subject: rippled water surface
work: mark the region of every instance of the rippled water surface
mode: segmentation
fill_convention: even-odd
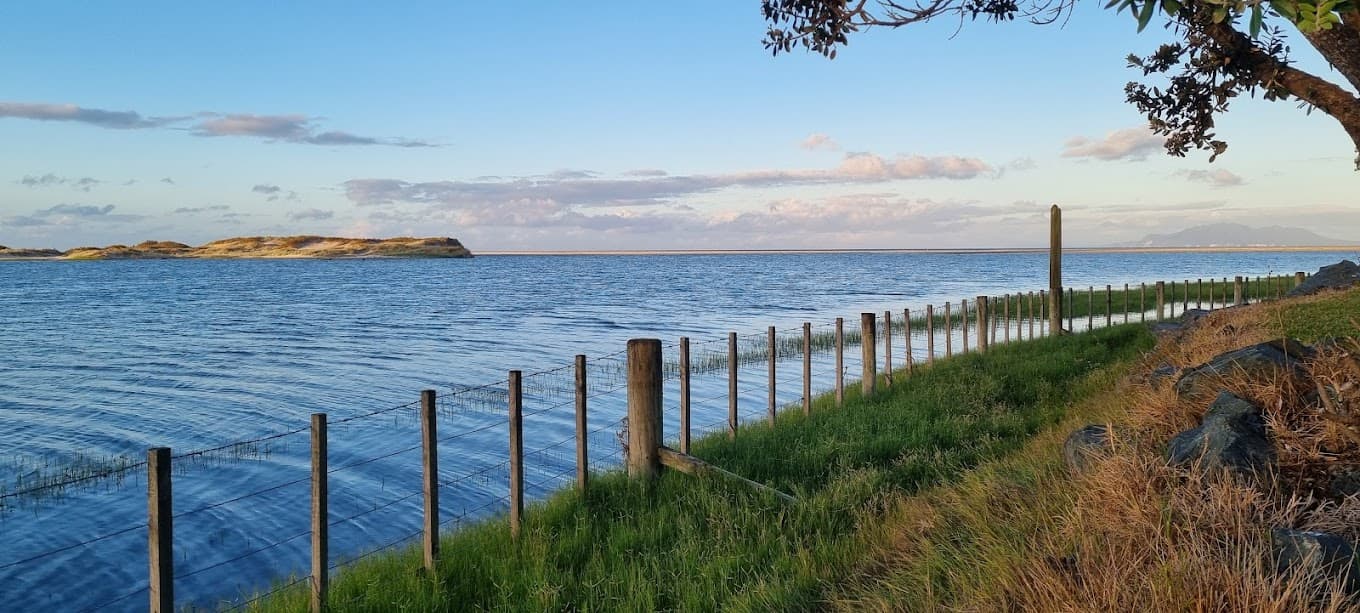
[[[102,466],[119,457],[138,462],[153,445],[188,451],[306,428],[309,414],[323,412],[335,421],[416,401],[420,389],[454,390],[502,381],[510,368],[532,372],[567,366],[574,354],[613,355],[632,337],[719,339],[729,330],[747,334],[872,311],[913,309],[988,293],[1037,290],[1047,284],[1046,256],[1042,254],[842,254],[481,257],[469,260],[339,260],[0,262],[0,334],[5,350],[0,366],[0,486],[13,493],[25,478],[70,465]],[[307,566],[308,441],[305,430],[249,447],[177,461],[175,490],[177,592],[182,602],[228,602]],[[146,559],[143,469],[46,497],[11,497],[0,515],[0,595],[7,606],[80,608],[104,604],[112,610],[144,608]],[[332,554],[336,563],[407,535],[419,526],[419,464],[413,407],[343,423],[332,428]],[[1311,271],[1347,253],[1177,253],[1173,254],[1069,254],[1065,261],[1066,282],[1078,286]],[[450,403],[438,426],[451,437],[441,448],[444,521],[494,512],[504,490],[504,410],[462,410]],[[531,494],[540,495],[562,483],[574,460],[569,439],[574,431],[570,406],[557,410],[549,384],[571,385],[568,371],[539,378],[545,386],[526,401],[526,448],[546,450],[530,458]],[[608,457],[621,406],[613,393],[592,412],[594,456]],[[725,416],[726,400],[696,407],[696,424]],[[796,375],[781,384],[781,402],[797,400]],[[754,411],[763,407],[765,391],[746,387]],[[715,381],[696,386],[695,395],[726,390]]]

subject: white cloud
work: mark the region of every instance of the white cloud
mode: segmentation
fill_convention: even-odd
[[[1242,185],[1246,182],[1244,178],[1236,174],[1224,169],[1216,169],[1214,170],[1179,170],[1176,174],[1185,178],[1189,181],[1207,183],[1217,187],[1225,187]]]
[[[1064,145],[1063,157],[1084,158],[1092,158],[1106,161],[1125,160],[1142,160],[1162,146],[1164,139],[1151,133],[1146,127],[1135,127],[1112,131],[1107,134],[1104,139],[1096,140],[1081,136],[1071,138]]]
[[[803,149],[813,151],[840,151],[840,145],[825,133],[813,133],[800,142],[799,146]]]

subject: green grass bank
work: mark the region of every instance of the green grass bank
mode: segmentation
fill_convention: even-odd
[[[858,397],[858,385],[848,386],[846,406],[837,409],[828,395],[817,399],[810,418],[795,411],[780,414],[777,425],[745,425],[734,441],[721,436],[695,441],[694,454],[720,467],[795,495],[799,502],[789,505],[736,484],[668,472],[650,486],[629,481],[619,474],[597,475],[586,494],[566,490],[528,509],[521,539],[512,541],[504,518],[496,518],[446,536],[435,576],[423,571],[417,549],[369,558],[333,577],[329,605],[334,611],[453,610],[805,610],[828,602],[839,584],[869,563],[871,545],[886,537],[884,519],[900,497],[958,481],[968,470],[1021,449],[1034,435],[1066,419],[1070,407],[1105,390],[1154,341],[1143,326],[1131,325],[1098,330],[1092,333],[999,346],[985,354],[970,354],[922,367],[869,399]],[[309,606],[305,583],[252,605],[255,611],[303,611]]]

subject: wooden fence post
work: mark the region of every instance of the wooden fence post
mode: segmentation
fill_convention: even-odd
[[[439,554],[439,492],[438,445],[436,417],[437,397],[435,390],[423,390],[421,394],[420,420],[421,424],[423,493],[424,501],[424,531],[423,554],[425,568],[434,574]]]
[[[769,326],[767,333],[767,341],[769,353],[768,362],[768,404],[767,409],[769,422],[772,427],[776,421],[777,398],[776,373],[777,351],[777,331],[775,326]]]
[[[811,335],[811,322],[803,322],[803,391],[802,389],[803,410],[804,415],[810,415],[811,411],[811,387],[812,369],[811,352],[812,348]],[[688,453],[688,448],[682,452]]]
[[[1203,309],[1203,289],[1202,278],[1198,278],[1196,281],[1196,309]]]
[[[927,305],[926,310],[926,323],[927,359],[927,365],[933,364],[934,358],[934,339],[933,326],[934,322],[933,309],[933,305]]]
[[[691,398],[691,374],[690,351],[690,338],[681,336],[680,344],[680,452],[688,454],[690,450]]]
[[[960,316],[962,335],[962,352],[967,353],[969,349],[968,326],[969,328],[968,305],[966,299],[960,300]]]
[[[1295,288],[1296,287],[1303,284],[1306,279],[1306,273],[1301,271],[1294,273]]]
[[[153,613],[170,613],[174,612],[174,583],[173,522],[171,466],[171,449],[167,447],[148,448],[147,456],[148,476],[148,495],[149,610]]]
[[[583,492],[587,490],[589,477],[588,430],[588,380],[586,355],[578,354],[575,358],[575,398],[576,420],[576,441],[577,487],[579,491]]]
[[[1088,286],[1088,326],[1087,331],[1094,329],[1094,290],[1093,286]]]
[[[1241,276],[1236,276],[1234,280],[1234,306],[1240,306],[1245,304],[1244,296],[1243,277]]]
[[[891,311],[884,311],[884,335],[885,357],[885,366],[884,370],[885,378],[885,386],[891,387],[893,380],[892,331]]]
[[[1130,297],[1129,284],[1125,282],[1123,292],[1123,312],[1123,323],[1128,324],[1130,318],[1129,311],[1130,303],[1129,305]]]
[[[1169,316],[1174,319],[1175,315],[1176,295],[1175,289],[1176,285],[1173,279],[1169,284],[1170,288],[1170,292],[1168,304],[1169,310]]]
[[[908,378],[913,374],[914,366],[914,358],[912,350],[912,338],[910,310],[905,308],[903,317],[904,325],[904,351]]]
[[[977,325],[977,348],[979,352],[986,352],[989,347],[989,341],[987,331],[987,324],[990,308],[988,297],[984,295],[975,296],[975,306]]]
[[[867,399],[874,395],[876,387],[876,313],[861,313],[862,380],[862,396]]]
[[[1074,288],[1072,287],[1067,288],[1068,326],[1069,331],[1074,331],[1075,319],[1075,301]]]
[[[1030,340],[1034,340],[1035,336],[1035,295],[1034,291],[1028,291],[1028,336]]]
[[[835,403],[838,408],[842,406],[844,402],[844,319],[841,317],[837,317],[835,323],[834,343],[835,345]]]
[[[728,414],[728,429],[729,439],[735,439],[737,431],[739,418],[738,411],[738,367],[737,334],[729,331],[728,342],[728,363],[729,367],[728,388],[729,409]]]
[[[328,549],[328,449],[327,416],[323,413],[311,414],[311,573],[310,610],[314,613],[320,613],[328,608],[327,604],[329,560]]]
[[[659,339],[630,339],[627,344],[628,392],[628,476],[633,479],[653,479],[659,474],[661,466],[659,448],[663,440],[662,419],[663,382],[661,344]]]
[[[1183,299],[1182,310],[1182,314],[1189,310],[1190,296],[1190,284],[1188,279],[1183,281],[1183,291],[1182,295]]]
[[[1050,210],[1049,288],[1049,326],[1051,335],[1058,335],[1062,327],[1062,258],[1062,233],[1061,210],[1055,203]]]
[[[1157,281],[1155,289],[1156,307],[1157,316],[1155,320],[1162,321],[1165,317],[1165,282],[1161,281]]]
[[[1112,316],[1112,310],[1113,306],[1112,297],[1112,290],[1111,285],[1107,284],[1105,290],[1105,303],[1106,327],[1110,327],[1113,321]]]
[[[509,471],[510,501],[509,519],[511,538],[517,540],[521,532],[523,511],[523,479],[522,400],[522,370],[510,370],[508,377]],[[629,457],[635,452],[629,449]],[[631,422],[628,427],[633,429]]]
[[[952,356],[952,328],[951,305],[948,301],[944,304],[945,342],[945,354],[947,358]]]
[[[1041,290],[1038,292],[1039,312],[1038,332],[1040,337],[1052,334],[1051,327],[1046,334],[1045,327],[1048,321],[1048,314],[1049,302],[1046,294],[1046,290]]]

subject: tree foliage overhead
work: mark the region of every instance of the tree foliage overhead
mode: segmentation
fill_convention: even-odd
[[[1227,111],[1232,99],[1243,93],[1271,100],[1296,100],[1336,118],[1357,147],[1356,167],[1360,170],[1360,99],[1352,91],[1360,91],[1360,0],[1109,0],[1105,8],[1131,14],[1140,31],[1160,14],[1179,40],[1163,45],[1147,56],[1130,55],[1127,61],[1155,83],[1130,82],[1126,87],[1127,100],[1147,116],[1153,132],[1166,137],[1165,146],[1169,154],[1182,157],[1191,149],[1208,150],[1211,162],[1228,147],[1214,132],[1214,116]],[[970,21],[1052,23],[1071,15],[1075,0],[785,0],[762,0],[762,10],[769,27],[763,44],[774,53],[788,52],[799,46],[832,59],[853,33],[875,27],[894,28],[931,20],[957,19],[961,27]],[[1284,37],[1288,31],[1297,31],[1328,62],[1340,78],[1337,83],[1294,67]]]

